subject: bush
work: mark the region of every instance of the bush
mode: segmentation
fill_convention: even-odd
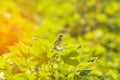
[[[0,2],[0,26],[0,40],[1,38],[0,47],[0,79],[5,80],[19,80],[17,79],[24,80],[119,80],[119,76],[120,71],[119,62],[120,49],[119,48],[120,44],[120,40],[119,36],[120,32],[120,6],[119,8],[120,0],[86,0],[88,1],[82,0],[67,0],[63,1],[59,0],[51,0],[47,1],[43,0],[33,0],[29,1],[19,0],[11,0],[7,1],[5,0]]]

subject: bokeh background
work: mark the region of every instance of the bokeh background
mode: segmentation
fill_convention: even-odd
[[[94,65],[93,70],[94,76],[93,76],[88,80],[120,80],[120,0],[0,0],[0,55],[9,54],[10,51],[8,47],[16,44],[22,42],[28,45],[31,45],[31,39],[33,38],[37,39],[35,38],[47,39],[50,43],[54,43],[55,40],[57,35],[62,34],[64,35],[63,42],[66,44],[80,44],[82,47],[82,53],[87,57],[98,57],[97,61]],[[97,75],[99,77],[93,77]]]

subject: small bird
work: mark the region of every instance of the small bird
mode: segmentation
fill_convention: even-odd
[[[57,50],[57,46],[59,46],[62,41],[63,35],[64,34],[60,34],[54,43],[54,49]]]

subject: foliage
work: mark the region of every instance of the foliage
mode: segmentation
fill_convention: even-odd
[[[1,0],[0,3],[0,32],[0,40],[1,38],[0,47],[0,79],[3,80],[61,80],[120,80],[120,47],[119,49],[120,43],[120,36],[119,38],[120,30],[120,1],[118,0],[63,0],[65,1],[59,0],[47,0],[49,1],[41,0]]]

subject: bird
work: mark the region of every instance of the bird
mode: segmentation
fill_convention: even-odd
[[[59,46],[61,44],[63,36],[63,34],[59,34],[61,35],[58,35],[58,37],[54,43],[54,49],[57,50],[57,46]]]

